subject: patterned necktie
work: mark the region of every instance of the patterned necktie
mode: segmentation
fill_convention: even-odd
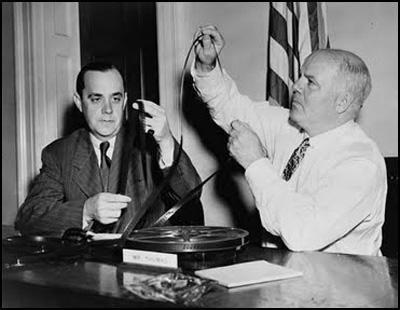
[[[100,172],[102,180],[103,188],[104,192],[108,190],[108,184],[109,172],[111,164],[111,160],[110,159],[106,154],[107,151],[111,143],[107,142],[102,142],[100,145],[101,157]]]
[[[306,150],[310,145],[309,140],[309,138],[305,138],[300,145],[300,146],[295,149],[288,162],[282,174],[283,180],[288,181],[296,169],[299,165],[301,161],[304,157]]]

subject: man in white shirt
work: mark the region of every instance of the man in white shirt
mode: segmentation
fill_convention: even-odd
[[[366,135],[355,121],[371,88],[371,79],[365,63],[357,56],[347,51],[328,49],[314,52],[303,62],[301,76],[294,86],[291,110],[271,105],[267,102],[254,102],[239,93],[234,83],[226,72],[219,67],[215,59],[225,44],[222,36],[214,26],[204,26],[199,29],[196,36],[203,35],[196,47],[196,60],[191,71],[196,91],[208,106],[214,121],[230,135],[228,145],[231,156],[245,169],[245,176],[254,197],[264,228],[272,234],[280,237],[286,246],[293,251],[321,251],[352,254],[381,255],[382,229],[384,218],[387,187],[385,162],[375,143]]]
[[[200,178],[186,153],[182,152],[175,170],[160,196],[150,208],[139,218],[143,204],[167,175],[179,148],[171,133],[164,109],[153,102],[142,100],[146,116],[143,120],[145,128],[140,129],[138,115],[125,122],[127,95],[122,75],[114,65],[107,63],[90,63],[83,67],[78,75],[74,97],[75,104],[85,117],[87,128],[81,128],[47,146],[42,153],[42,167],[25,201],[18,211],[15,226],[22,234],[60,236],[69,228],[76,227],[96,233],[121,233],[132,218],[138,219],[136,229],[149,226],[182,197],[200,183]],[[191,203],[180,210],[170,220],[170,224],[181,225],[204,225],[203,211],[198,195]],[[141,145],[141,130],[152,134],[145,134],[146,144]],[[138,109],[137,101],[132,108]]]

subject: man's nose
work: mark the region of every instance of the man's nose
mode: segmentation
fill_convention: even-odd
[[[293,85],[293,93],[297,93],[295,92],[301,93],[302,85],[301,87],[302,83],[302,77],[300,77]]]
[[[112,105],[110,101],[111,100],[108,100],[106,99],[103,106],[102,111],[103,113],[110,114],[113,112]]]

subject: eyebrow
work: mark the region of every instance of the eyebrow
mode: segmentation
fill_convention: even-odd
[[[94,97],[99,97],[103,96],[103,94],[97,93],[89,93],[88,96],[89,98]],[[122,92],[117,92],[115,93],[114,93],[110,96],[121,96],[121,97],[123,96]]]
[[[99,97],[104,96],[102,94],[98,93],[89,93],[88,96],[88,98],[95,97]]]
[[[122,96],[124,95],[120,92],[115,92],[117,93],[113,93],[112,96]]]
[[[315,77],[315,76],[309,74],[305,74],[303,73],[304,76],[308,79],[310,79],[314,82],[319,86],[320,85],[316,78]]]
[[[309,74],[307,74],[303,73],[304,76],[311,79],[315,79],[315,77],[313,75]]]

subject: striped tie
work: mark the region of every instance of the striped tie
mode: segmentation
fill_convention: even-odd
[[[300,146],[295,149],[288,162],[282,174],[283,180],[288,181],[296,169],[299,165],[301,161],[304,157],[307,149],[310,145],[309,140],[309,138],[305,138],[300,145]]]
[[[106,154],[107,151],[110,145],[109,142],[104,142],[100,144],[101,157],[100,172],[102,180],[103,187],[103,191],[107,192],[108,188],[108,184],[109,172],[111,164],[111,160],[110,159]]]

